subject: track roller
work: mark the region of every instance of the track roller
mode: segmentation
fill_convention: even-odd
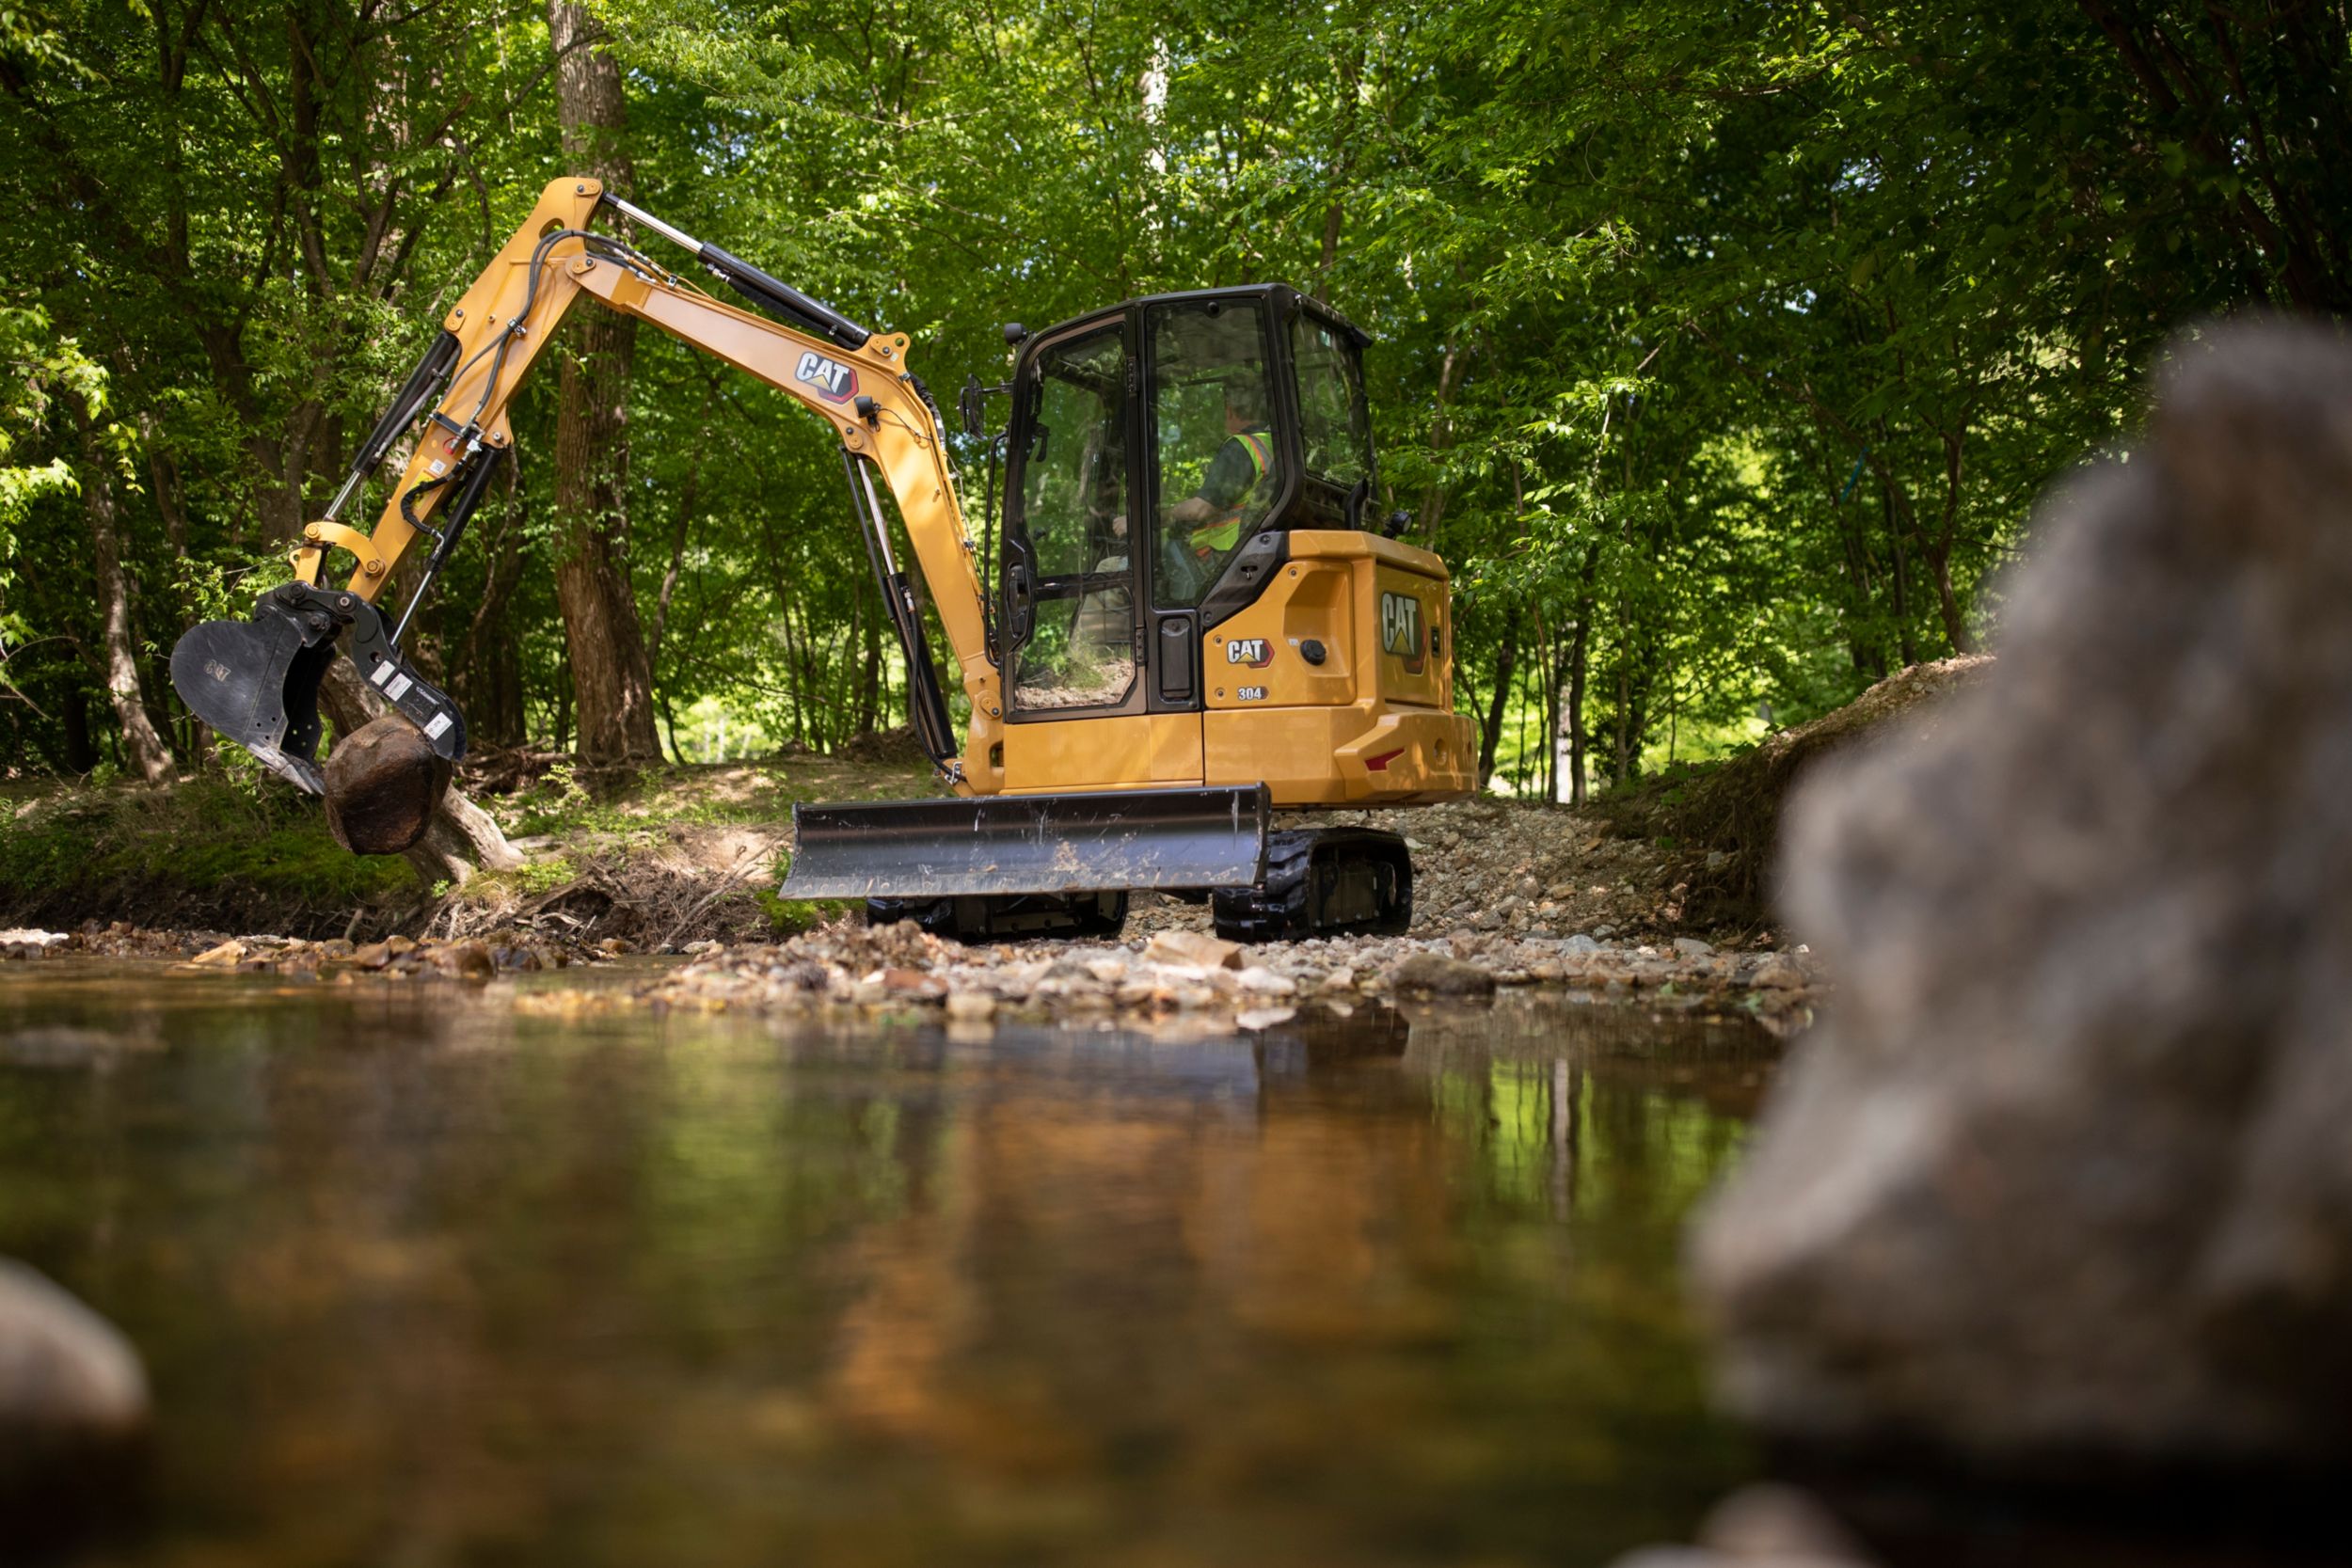
[[[1278,831],[1269,835],[1264,879],[1254,887],[1216,889],[1210,896],[1216,934],[1229,941],[1260,942],[1341,935],[1392,935],[1406,932],[1411,917],[1412,875],[1408,850],[1402,836],[1380,830],[1351,828]]]

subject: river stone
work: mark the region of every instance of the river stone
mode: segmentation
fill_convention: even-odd
[[[423,837],[452,777],[452,765],[434,752],[421,730],[397,711],[389,711],[337,741],[323,768],[326,813],[330,831],[342,847],[359,854],[393,854],[408,849]]]
[[[1143,956],[1149,961],[1173,965],[1193,965],[1204,970],[1241,967],[1242,945],[1205,933],[1180,928],[1160,931],[1154,934],[1146,945]]]
[[[1702,1524],[1695,1547],[1647,1548],[1618,1559],[1613,1568],[1867,1568],[1872,1560],[1867,1549],[1824,1505],[1806,1492],[1779,1483],[1755,1483],[1740,1489],[1715,1506]]]
[[[2008,585],[2000,664],[1921,732],[1881,738],[1822,767],[1791,807],[1784,911],[1841,976],[1829,1019],[1788,1064],[1746,1165],[1705,1218],[1694,1246],[1697,1282],[1724,1336],[1722,1383],[1733,1405],[1777,1436],[1852,1448],[1900,1438],[1998,1470],[2332,1467],[2352,1457],[2352,352],[2317,333],[2269,324],[2181,342],[2137,452],[2089,474],[2044,507],[2032,554]]]
[[[1421,952],[1408,955],[1390,971],[1389,983],[1398,992],[1454,996],[1489,996],[1497,987],[1494,975],[1484,968],[1435,953]]]
[[[72,940],[68,934],[26,927],[18,927],[0,930],[0,953],[11,957],[39,957],[69,945]]]

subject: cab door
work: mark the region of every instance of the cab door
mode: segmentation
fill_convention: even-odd
[[[1126,322],[1123,316],[1074,328],[1038,346],[1018,382],[1008,484],[1001,615],[1008,705],[1004,759],[1009,790],[1099,787],[1151,780],[1139,628],[1140,564],[1131,524],[1137,399]]]
[[[1248,577],[1254,591],[1259,565],[1249,545],[1287,494],[1288,461],[1279,401],[1267,366],[1264,303],[1257,294],[1187,296],[1145,302],[1141,324],[1149,407],[1143,484],[1154,539],[1146,573],[1149,594],[1148,701],[1153,712],[1199,715],[1211,689],[1231,680],[1248,683],[1252,671],[1230,672],[1204,657],[1205,636],[1230,610],[1223,605],[1236,578]]]

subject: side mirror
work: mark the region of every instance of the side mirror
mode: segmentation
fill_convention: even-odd
[[[1009,392],[1009,385],[983,386],[975,375],[968,375],[958,396],[958,413],[964,434],[976,438],[990,435],[986,423],[986,399],[991,396]]]

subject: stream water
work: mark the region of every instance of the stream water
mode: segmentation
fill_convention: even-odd
[[[1599,1563],[1633,1544],[1677,1538],[1754,1464],[1740,1438],[1707,1412],[1697,1337],[1677,1293],[1679,1227],[1737,1154],[1777,1048],[1746,1026],[1520,997],[1478,1009],[1371,1009],[1316,1027],[1177,1041],[1107,1028],[844,1026],[623,1012],[572,1020],[516,1009],[507,988],[293,983],[49,960],[0,977],[0,1251],[45,1271],[122,1328],[148,1360],[158,1417],[145,1503],[83,1562],[133,1565],[1144,1564]]]

